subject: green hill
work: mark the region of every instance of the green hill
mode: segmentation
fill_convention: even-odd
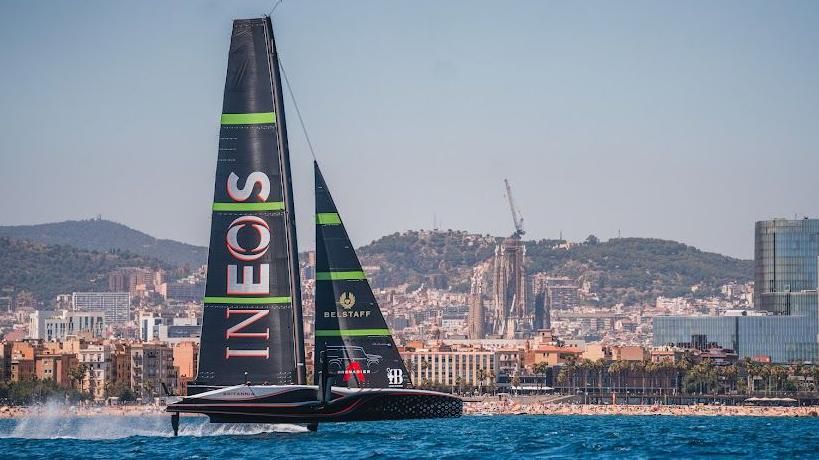
[[[15,240],[5,237],[0,237],[0,290],[31,292],[39,301],[47,303],[53,300],[57,294],[91,290],[107,290],[107,274],[114,269],[127,266],[158,267],[168,268],[166,264],[158,260],[122,251],[111,253],[85,250],[62,245],[45,245],[22,240]]]
[[[157,259],[174,266],[188,265],[193,268],[207,263],[207,248],[187,244],[171,240],[157,239],[151,236],[121,224],[101,219],[92,219],[33,225],[11,226],[0,227],[0,237],[5,236],[13,239],[24,240],[50,245],[65,245],[88,250],[107,252],[114,250],[122,250],[135,254]]]
[[[753,262],[701,251],[693,247],[673,241],[645,238],[622,238],[601,242],[591,237],[586,243],[575,245],[567,249],[556,248],[558,240],[526,241],[528,273],[546,272],[558,276],[567,276],[589,282],[604,304],[651,301],[659,295],[668,296],[692,295],[702,297],[716,293],[720,285],[733,281],[747,282],[753,279]],[[429,283],[432,275],[440,275],[452,289],[463,291],[469,288],[468,280],[473,266],[492,257],[498,238],[453,231],[443,232],[410,231],[386,236],[359,249],[363,264],[380,268],[372,273],[375,286]]]

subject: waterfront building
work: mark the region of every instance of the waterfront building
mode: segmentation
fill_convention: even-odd
[[[91,344],[83,343],[77,353],[77,358],[80,366],[84,367],[85,371],[82,383],[82,389],[88,392],[98,401],[104,400],[106,396],[106,384],[109,380],[110,367],[111,363],[110,354],[110,347],[103,344]]]
[[[62,311],[36,311],[30,314],[29,321],[29,339],[42,339],[48,341],[62,340],[70,336],[102,337],[104,330],[104,315],[100,312]]]
[[[528,368],[532,369],[536,365],[543,363],[553,366],[561,364],[565,364],[571,361],[576,361],[581,357],[583,350],[577,347],[564,346],[548,344],[541,344],[525,352],[524,365]]]
[[[52,380],[58,385],[68,388],[72,383],[70,371],[78,365],[76,354],[59,352],[57,353],[46,352],[42,353],[35,353],[34,362],[35,378],[42,380]]]
[[[485,386],[490,382],[490,376],[497,375],[497,364],[495,352],[480,350],[450,351],[422,350],[400,353],[407,364],[407,368],[415,385],[440,385],[452,387],[460,385]]]
[[[131,295],[127,292],[74,292],[72,295],[72,310],[78,312],[103,312],[105,323],[109,325],[128,322],[130,320],[131,302]]]
[[[194,342],[186,341],[188,342],[181,342],[173,346],[173,358],[174,366],[178,369],[177,382],[177,386],[180,390],[181,395],[187,394],[187,384],[196,378],[198,360],[199,344]]]
[[[11,379],[11,366],[12,352],[13,342],[0,342],[0,382],[7,381]]]
[[[650,360],[650,352],[645,348],[638,345],[616,345],[611,347],[610,346],[611,359],[618,361],[636,361],[640,362]]]
[[[161,395],[163,382],[171,391],[177,387],[177,372],[173,360],[173,349],[166,344],[156,343],[138,343],[130,346],[131,376],[130,385],[134,392],[145,401]]]
[[[120,342],[112,344],[110,354],[110,366],[109,381],[112,386],[121,386],[130,387],[131,383],[131,361],[130,344],[125,342]]]
[[[687,317],[659,316],[654,318],[654,345],[659,346],[682,343],[692,344],[695,349],[705,344],[714,344],[736,352],[740,358],[766,357],[777,363],[819,361],[819,314],[817,266],[819,255],[819,219],[805,219],[796,220],[777,219],[757,222],[755,228],[754,301],[756,310],[718,317]]]

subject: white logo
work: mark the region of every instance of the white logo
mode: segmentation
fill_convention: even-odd
[[[271,237],[269,225],[262,218],[255,216],[243,216],[234,220],[229,226],[226,236],[227,249],[232,256],[238,260],[247,262],[258,259],[265,254],[269,246]],[[238,240],[238,233],[247,223],[258,232],[259,242],[256,248],[249,249],[242,247]]]
[[[390,385],[399,385],[403,384],[404,379],[403,378],[403,369],[392,369],[388,368],[387,371],[388,380]]]

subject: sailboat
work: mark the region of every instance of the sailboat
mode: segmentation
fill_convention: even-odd
[[[235,20],[233,25],[221,121],[198,375],[182,399],[169,405],[174,433],[178,434],[180,413],[204,414],[214,423],[297,423],[316,430],[319,423],[331,422],[456,417],[462,414],[462,400],[454,395],[412,388],[411,378],[377,303],[319,166],[314,162],[316,211],[315,367],[313,382],[306,382],[305,352],[293,192],[279,63],[270,17]]]

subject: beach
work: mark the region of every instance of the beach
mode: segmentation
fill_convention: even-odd
[[[543,401],[517,401],[513,399],[501,400],[503,401],[491,400],[464,402],[464,415],[614,415],[621,416],[626,415],[643,416],[654,415],[677,416],[710,416],[815,417],[819,414],[819,406],[783,407],[735,406],[709,405],[609,405],[554,403]]]
[[[555,403],[547,400],[517,400],[513,398],[502,400],[465,401],[463,415],[580,415],[647,416],[651,415],[678,416],[730,416],[789,417],[816,417],[819,412],[819,406],[783,407],[700,405],[610,405]],[[164,406],[154,405],[91,406],[67,406],[59,404],[48,404],[32,406],[0,406],[0,418],[12,418],[58,416],[75,416],[82,417],[105,416],[131,416],[164,414]]]

